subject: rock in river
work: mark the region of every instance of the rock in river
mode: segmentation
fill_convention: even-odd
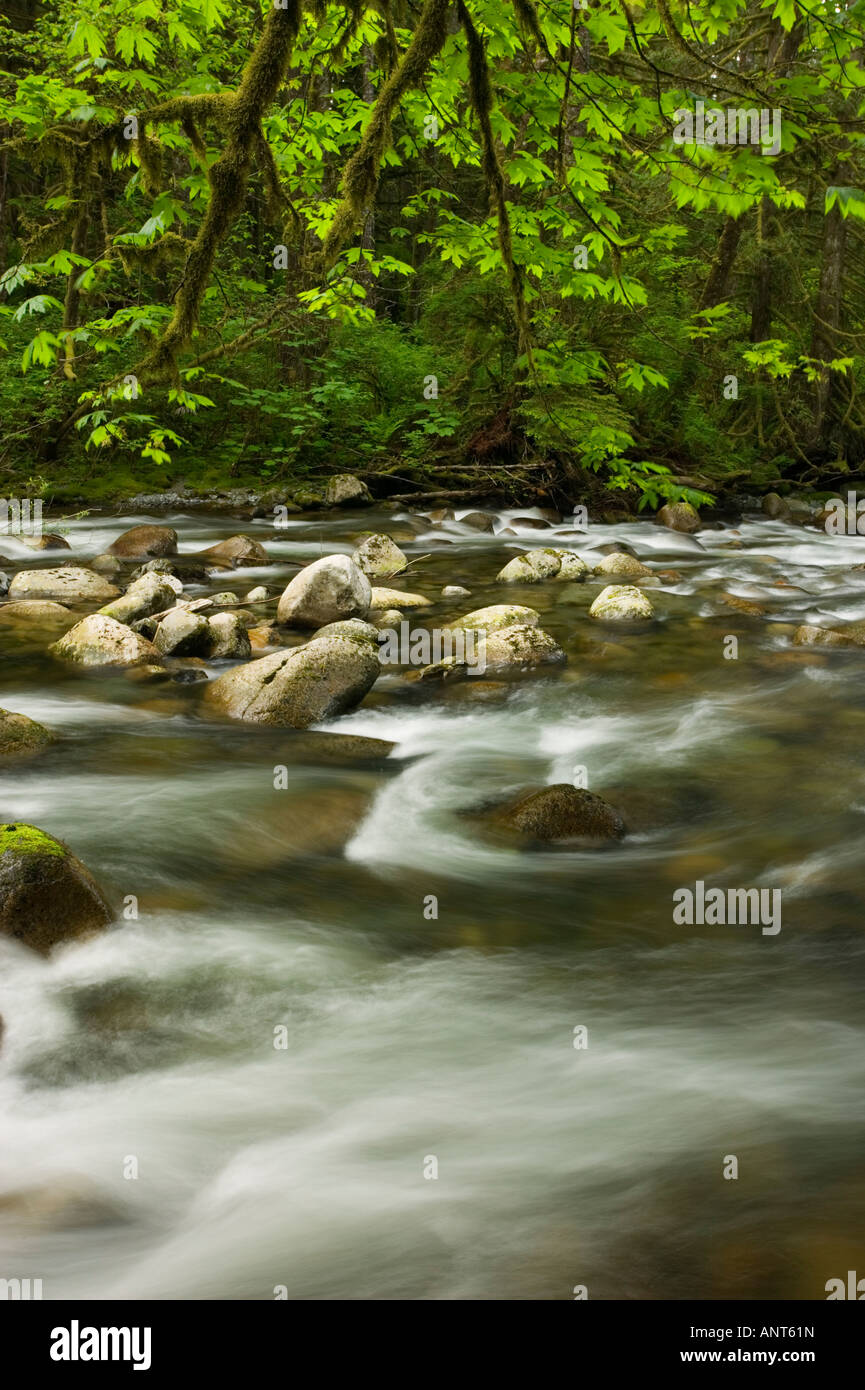
[[[178,543],[177,532],[169,527],[152,524],[144,524],[130,529],[115,540],[109,548],[111,554],[131,559],[143,559],[176,554]]]
[[[329,555],[309,564],[292,579],[280,598],[277,613],[278,622],[294,627],[317,628],[332,622],[358,617],[365,618],[370,608],[372,590],[368,579],[350,557],[343,555]]]
[[[270,565],[270,558],[264,548],[258,541],[243,535],[236,535],[219,542],[203,551],[200,558],[220,567],[231,568]]]
[[[205,693],[205,703],[213,709],[235,719],[280,726],[305,728],[342,713],[360,703],[381,672],[377,644],[364,636],[337,635],[314,638],[303,646],[274,653],[237,668],[211,682]]]
[[[517,833],[527,841],[550,842],[584,839],[605,841],[621,839],[625,833],[624,821],[618,812],[599,796],[584,789],[566,783],[553,785],[523,796],[497,809],[490,818],[493,825],[501,829]]]
[[[113,914],[104,893],[85,867],[62,842],[27,824],[14,823],[0,825],[0,934],[14,938],[44,954],[59,942],[101,931],[111,922]]]
[[[371,579],[387,579],[403,571],[408,563],[407,557],[390,537],[384,534],[375,533],[366,537],[358,547],[353,558],[360,569]]]
[[[50,732],[37,722],[22,714],[0,709],[0,758],[25,757],[44,750],[54,741]]]
[[[66,566],[55,569],[29,570],[21,571],[15,575],[9,589],[9,600],[28,599],[45,599],[56,600],[62,603],[92,601],[103,604],[119,595],[120,590],[92,570],[74,566]]]
[[[48,650],[65,660],[86,666],[117,666],[126,667],[144,664],[159,664],[160,656],[154,645],[125,625],[105,615],[96,613],[86,616]]]
[[[654,610],[650,601],[642,591],[633,586],[609,585],[598,594],[589,610],[589,617],[605,621],[645,621],[654,618]]]

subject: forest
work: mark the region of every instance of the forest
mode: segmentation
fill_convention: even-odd
[[[836,490],[860,477],[865,459],[865,3],[782,0],[420,0],[286,0],[236,7],[223,0],[5,0],[0,7],[0,323],[3,430],[0,479],[4,492],[91,502],[170,488],[274,487],[288,496],[350,470],[376,495],[496,496],[526,502],[589,502],[628,513],[680,500],[707,506],[725,494]]]

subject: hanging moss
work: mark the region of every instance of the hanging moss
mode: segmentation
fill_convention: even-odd
[[[355,232],[366,210],[374,199],[378,183],[380,164],[389,142],[393,112],[404,94],[412,88],[420,86],[431,63],[443,47],[447,37],[447,20],[451,0],[425,0],[412,40],[403,57],[382,88],[373,107],[371,116],[359,146],[346,165],[342,182],[343,199],[337,209],[316,264],[317,271],[323,274],[333,265],[343,247]]]
[[[221,110],[227,137],[224,149],[209,170],[210,202],[187,259],[171,320],[150,354],[139,365],[135,373],[143,380],[165,379],[176,375],[176,356],[194,334],[204,294],[218,249],[243,205],[252,159],[261,134],[261,119],[279,90],[301,22],[303,0],[288,0],[287,8],[273,8],[268,12],[262,35],[248,63],[235,96]]]
[[[458,0],[458,12],[466,35],[469,63],[469,88],[471,103],[479,123],[482,151],[482,166],[490,193],[491,203],[496,213],[499,245],[506,268],[513,298],[521,350],[531,359],[530,330],[522,274],[514,259],[511,230],[506,195],[504,175],[496,148],[490,117],[494,99],[484,46],[463,0]]]

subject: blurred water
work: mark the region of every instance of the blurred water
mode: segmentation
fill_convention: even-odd
[[[292,1299],[566,1299],[583,1283],[592,1298],[823,1298],[826,1279],[864,1266],[862,840],[865,782],[862,651],[794,651],[794,624],[865,616],[865,542],[758,520],[688,538],[645,524],[505,533],[525,511],[500,514],[494,536],[390,513],[294,520],[288,529],[200,514],[166,518],[190,552],[240,529],[263,540],[278,566],[232,573],[188,592],[283,585],[300,563],[333,550],[349,552],[362,530],[387,529],[414,560],[399,586],[437,596],[444,583],[465,583],[472,598],[439,603],[414,622],[432,625],[504,597],[495,573],[523,547],[562,544],[584,555],[615,538],[681,578],[649,587],[660,620],[648,633],[609,633],[586,618],[599,582],[508,589],[507,599],[533,606],[570,656],[563,671],[512,683],[476,681],[432,691],[386,675],[360,708],[331,727],[395,742],[383,765],[326,763],[289,732],[202,721],[199,688],[57,669],[44,650],[49,637],[0,626],[0,704],[43,721],[62,737],[52,753],[3,774],[1,818],[29,820],[64,838],[117,898],[137,897],[140,916],[45,960],[0,942],[0,1011],[7,1026],[0,1058],[0,1275],[43,1278],[45,1298],[272,1298],[281,1285]],[[615,850],[526,853],[486,843],[470,813],[485,799],[572,778],[576,768],[626,816],[632,834]],[[770,939],[754,927],[674,927],[672,892],[697,880],[783,889],[783,931]],[[70,522],[73,557],[91,558],[138,517]],[[766,618],[746,618],[722,604],[727,592],[765,604]],[[28,565],[59,560],[18,550],[4,538],[4,553]],[[722,1179],[725,1155],[739,1157],[739,1180]],[[287,765],[289,790],[274,790],[273,768]],[[727,636],[739,636],[739,660],[723,659]],[[588,1048],[573,1048],[577,1026],[588,1029]]]

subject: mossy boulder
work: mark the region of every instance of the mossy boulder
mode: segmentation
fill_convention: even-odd
[[[198,613],[182,607],[174,607],[160,622],[153,640],[153,644],[157,653],[176,657],[203,656],[207,654],[211,645],[211,633],[207,621]]]
[[[662,525],[679,532],[692,533],[701,529],[702,523],[697,510],[688,502],[681,501],[667,504],[658,511],[656,521]]]
[[[497,581],[507,583],[536,583],[553,578],[559,574],[561,563],[559,555],[552,549],[530,551],[514,558],[497,574]]]
[[[306,728],[342,713],[358,704],[372,687],[381,670],[377,642],[358,636],[337,635],[314,638],[300,647],[274,653],[239,667],[212,681],[205,692],[205,707],[234,719],[278,726]]]
[[[252,648],[247,629],[241,616],[236,613],[224,612],[213,615],[206,620],[207,634],[207,656],[213,659],[221,659],[250,660],[252,653]]]
[[[124,594],[99,610],[103,614],[125,624],[129,625],[141,619],[163,611],[174,603],[176,594],[173,584],[169,584],[164,576],[154,573],[147,573],[132,582]]]
[[[27,757],[42,751],[54,741],[53,735],[40,724],[24,715],[0,708],[0,759]]]
[[[519,671],[547,665],[562,665],[567,661],[566,655],[552,636],[536,626],[523,623],[487,632],[480,644],[479,658],[485,663],[485,672]]]
[[[45,955],[56,945],[66,940],[88,936],[107,927],[114,915],[103,891],[89,872],[64,843],[33,826],[20,823],[0,824],[0,934],[13,938]]]
[[[535,609],[525,606],[513,604],[501,604],[488,606],[471,612],[449,624],[448,628],[452,630],[464,629],[490,632],[518,625],[537,626],[541,617]]]
[[[407,557],[392,539],[385,534],[375,533],[366,537],[356,549],[353,559],[358,566],[369,579],[379,578],[386,579],[402,572],[408,564]]]
[[[346,474],[335,476],[329,480],[326,486],[324,497],[325,507],[355,507],[372,505],[374,500],[366,484],[353,475]]]
[[[625,552],[620,551],[608,554],[594,567],[593,574],[599,576],[614,576],[634,580],[653,576],[652,570],[635,557]]]
[[[48,649],[57,657],[79,665],[96,667],[103,666],[129,667],[146,664],[160,664],[160,656],[153,644],[129,627],[106,615],[95,613],[87,616]]]
[[[589,616],[597,620],[615,622],[645,622],[654,618],[654,610],[650,601],[641,590],[633,586],[609,585],[598,594],[589,610]]]
[[[550,843],[578,840],[602,842],[620,840],[625,835],[625,824],[620,814],[601,797],[587,790],[565,783],[549,786],[520,797],[496,809],[489,817],[491,825],[498,829],[515,835],[525,842]]]

